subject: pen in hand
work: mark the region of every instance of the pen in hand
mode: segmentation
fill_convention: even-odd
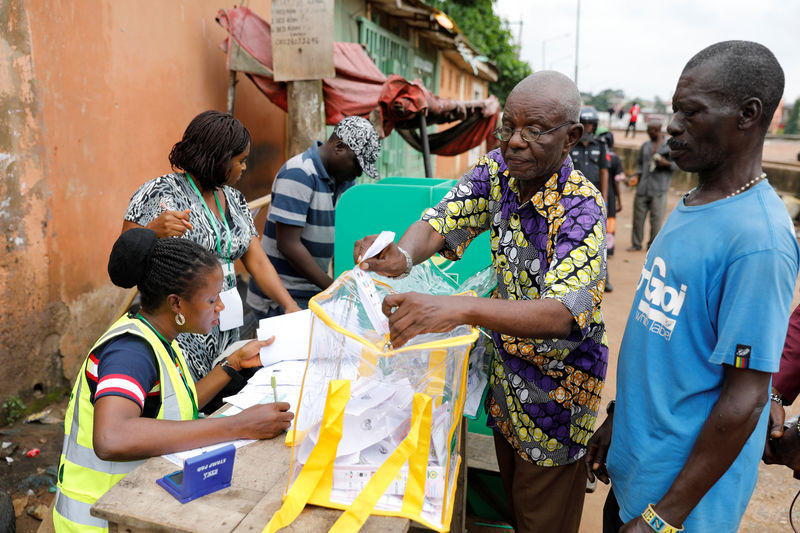
[[[277,389],[277,387],[275,375],[271,375],[271,386],[273,391],[273,395],[274,401],[276,404],[278,402]]]

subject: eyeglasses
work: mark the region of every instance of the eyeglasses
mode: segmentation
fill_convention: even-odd
[[[537,141],[540,136],[551,133],[567,125],[574,124],[576,123],[572,121],[567,121],[555,127],[545,131],[541,131],[530,125],[520,129],[515,129],[505,126],[495,129],[493,133],[501,142],[508,142],[518,130],[522,139],[527,142],[532,142]]]

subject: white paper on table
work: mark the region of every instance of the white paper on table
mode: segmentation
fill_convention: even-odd
[[[220,448],[228,445],[233,444],[237,449],[257,441],[253,440],[249,440],[241,439],[194,449],[186,451],[163,455],[161,456],[176,465],[183,468],[185,460]]]
[[[391,231],[382,231],[376,238],[367,250],[359,259],[359,263],[378,254],[391,243],[394,241],[395,233]]]
[[[244,446],[255,442],[255,440],[245,439],[239,439],[226,442],[174,453],[161,455],[164,458],[183,469],[185,459],[197,456],[203,453],[209,452],[220,448],[229,444],[233,444],[237,449]],[[240,413],[241,409],[234,407],[230,407],[218,416],[230,416]]]
[[[266,367],[282,361],[291,360],[307,360],[309,351],[312,313],[310,309],[260,320],[257,335],[258,340],[266,340],[275,335],[273,343],[260,349],[261,365]]]
[[[360,299],[369,320],[376,332],[382,335],[387,335],[389,332],[388,318],[382,313],[382,303],[377,294],[377,290],[373,278],[367,273],[359,268],[354,268],[352,272]]]
[[[284,361],[273,365],[260,369],[252,376],[248,382],[248,387],[269,387],[271,390],[271,378],[274,374],[277,386],[289,385],[298,386],[302,385],[306,365],[306,361]]]
[[[220,313],[219,318],[219,327],[220,331],[225,331],[239,327],[243,325],[243,306],[241,298],[235,286],[229,290],[220,292],[219,295],[221,301],[225,307]]]

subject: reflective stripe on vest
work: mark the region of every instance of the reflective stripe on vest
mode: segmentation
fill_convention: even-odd
[[[107,529],[108,525],[108,521],[92,516],[90,513],[91,504],[70,498],[59,491],[57,491],[53,510],[66,519],[79,525]],[[58,518],[53,520],[58,523]],[[56,527],[57,531],[60,528]]]
[[[90,389],[86,380],[86,367],[89,361],[88,355],[78,375],[70,400],[65,421],[65,439],[60,460],[57,500],[61,502],[61,508],[57,510],[62,521],[106,528],[105,522],[90,516],[88,511],[93,503],[124,476],[144,461],[105,461],[97,457],[92,447],[94,413],[90,395]],[[157,368],[160,385],[161,406],[156,418],[175,420],[191,419],[193,415],[192,401],[175,364],[161,341],[152,331],[137,320],[123,316],[104,333],[88,353],[91,354],[102,345],[123,334],[131,334],[143,338],[151,347],[156,355]],[[185,369],[186,364],[182,354],[174,342],[173,348],[181,366]],[[193,382],[188,378],[192,393],[196,395]],[[96,522],[104,524],[97,526]]]

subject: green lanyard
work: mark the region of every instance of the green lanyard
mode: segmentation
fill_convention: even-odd
[[[222,222],[226,230],[228,239],[228,252],[227,257],[223,254],[221,244],[221,233],[218,227],[216,219],[203,198],[201,193],[188,172],[184,173],[197,194],[203,206],[216,237],[216,247],[220,256],[227,261],[229,273],[232,271],[230,258],[231,256],[231,232],[226,218],[224,214],[215,190],[213,193],[218,209],[222,218]],[[231,274],[229,281],[230,286],[235,286],[235,282]]]
[[[171,345],[156,328],[139,313],[134,316],[142,321],[166,344],[169,354],[176,366],[185,386],[192,403],[193,415],[193,419],[199,419],[199,414],[197,404],[194,396],[185,376],[185,371],[180,363],[178,358]],[[163,391],[164,384],[162,384],[161,386]],[[166,376],[169,380],[169,376]]]

